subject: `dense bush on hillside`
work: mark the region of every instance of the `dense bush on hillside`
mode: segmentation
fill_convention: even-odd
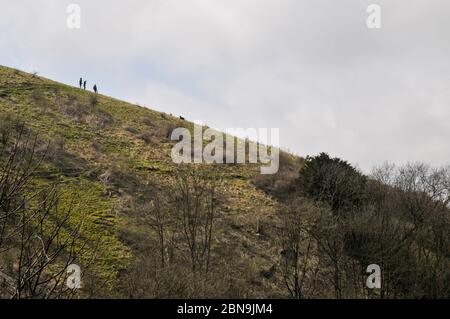
[[[313,199],[324,202],[329,204],[333,212],[338,215],[343,212],[349,212],[354,210],[360,208],[364,201],[366,184],[366,177],[348,163],[338,158],[331,158],[328,154],[322,153],[320,155],[312,157],[307,157],[303,168],[297,182],[301,191],[307,196]]]

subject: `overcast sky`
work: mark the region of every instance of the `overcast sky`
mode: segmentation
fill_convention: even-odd
[[[96,82],[102,93],[192,120],[200,120],[214,128],[280,128],[280,144],[291,151],[304,156],[324,151],[348,160],[367,171],[374,165],[387,161],[402,163],[409,161],[425,161],[437,165],[450,164],[450,1],[446,0],[206,0],[15,0],[0,0],[0,64],[28,71],[38,71],[41,75],[69,84],[76,84],[80,76],[87,78],[89,88]],[[367,6],[372,3],[380,4],[382,11],[381,29],[367,29]],[[72,2],[81,6],[81,29],[68,29],[66,8]]]

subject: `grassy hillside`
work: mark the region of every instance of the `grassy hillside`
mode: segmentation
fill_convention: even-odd
[[[23,292],[14,298],[47,297],[48,288],[46,284],[37,293],[34,284],[41,281],[65,287],[64,282],[51,277],[72,262],[73,254],[83,270],[83,289],[77,290],[76,297],[163,298],[447,298],[450,294],[450,167],[433,168],[423,162],[398,166],[386,165],[376,168],[371,176],[366,176],[346,161],[324,153],[304,159],[280,152],[280,171],[273,175],[261,175],[257,164],[174,164],[170,155],[174,142],[169,138],[174,128],[183,127],[193,131],[194,124],[168,115],[5,67],[0,67],[0,298],[12,296],[19,286]],[[368,267],[379,266],[381,286],[367,287]],[[33,170],[35,159],[44,157],[43,161]]]
[[[170,153],[173,143],[169,137],[172,130],[177,127],[192,128],[192,124],[162,113],[62,84],[6,67],[0,67],[0,111],[3,123],[22,120],[28,129],[38,134],[41,142],[50,142],[50,156],[40,168],[33,181],[38,184],[47,184],[57,181],[66,190],[77,194],[77,214],[86,214],[86,220],[83,227],[85,238],[95,238],[97,258],[92,268],[95,276],[105,282],[100,295],[109,296],[121,296],[120,287],[123,283],[123,276],[136,260],[136,255],[155,249],[153,232],[135,216],[133,209],[134,201],[149,185],[163,185],[171,174],[176,174],[179,167],[172,162]],[[232,264],[235,277],[251,287],[247,293],[252,297],[280,296],[282,290],[280,279],[275,276],[263,276],[265,272],[277,263],[278,249],[275,243],[274,230],[279,222],[276,211],[277,200],[255,185],[258,168],[254,165],[200,165],[195,168],[205,172],[219,169],[224,182],[220,188],[225,202],[220,211],[219,230],[215,245]],[[283,161],[293,173],[298,171],[299,159],[283,154]],[[280,174],[290,175],[282,169]],[[271,182],[266,180],[266,184],[270,186]]]

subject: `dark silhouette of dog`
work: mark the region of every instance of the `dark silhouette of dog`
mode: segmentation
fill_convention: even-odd
[[[83,83],[83,87],[85,91],[86,89],[86,83],[87,85],[86,79]]]
[[[185,118],[181,116],[180,116],[179,115],[180,120],[183,120],[184,122]]]
[[[81,90],[81,88],[83,83],[83,79],[80,77],[79,82],[79,86]]]
[[[95,84],[93,88],[94,92],[97,93],[98,93],[98,90],[96,84]]]

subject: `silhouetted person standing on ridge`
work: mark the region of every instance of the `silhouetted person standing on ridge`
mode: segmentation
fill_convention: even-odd
[[[99,93],[98,92],[97,88],[96,83],[93,88],[95,93]]]
[[[82,78],[80,76],[79,85],[80,89],[81,89],[83,82]]]
[[[85,91],[86,89],[86,82],[87,84],[86,79],[83,83],[83,87]]]

